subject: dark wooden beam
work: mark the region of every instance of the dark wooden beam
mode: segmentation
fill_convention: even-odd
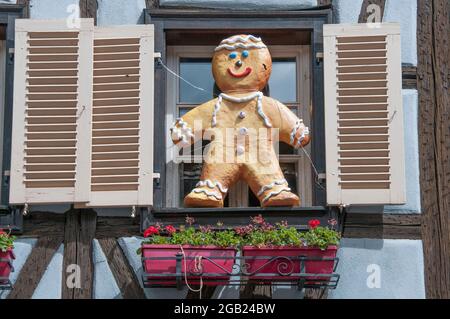
[[[212,286],[204,286],[202,289],[201,295],[201,299],[211,299],[216,289],[216,287]],[[200,293],[198,292],[194,292],[190,290],[189,290],[185,298],[186,299],[200,299]],[[191,286],[194,290],[198,290],[200,286],[196,285]]]
[[[328,291],[327,289],[319,288],[314,289],[310,288],[306,288],[305,291],[304,295],[304,299],[327,299],[328,295]]]
[[[53,236],[63,236],[64,232],[65,216],[64,214],[60,214],[45,212],[33,212],[24,218],[23,225],[24,228],[22,237],[30,237]]]
[[[350,238],[368,238],[401,239],[421,239],[421,214],[371,214],[359,213],[346,214],[344,225],[343,237]]]
[[[64,242],[65,246],[64,253],[63,281],[62,294],[63,299],[88,299],[92,298],[93,273],[92,252],[92,242],[94,238],[96,226],[96,214],[94,210],[74,209],[65,214],[65,235]],[[68,287],[67,282],[68,276],[73,274],[66,271],[69,265],[79,265],[80,287]]]
[[[148,9],[152,9],[159,8],[159,0],[146,0],[146,8]]]
[[[19,5],[23,5],[24,7],[24,9],[23,14],[24,12],[23,18],[28,18],[30,17],[29,10],[30,4],[30,0],[17,0],[17,4]]]
[[[103,238],[98,240],[101,247],[105,255],[116,282],[124,299],[146,299],[144,292],[140,285],[135,273],[129,264],[116,238]]]
[[[367,10],[369,6],[373,4],[379,6],[380,8],[380,20],[378,21],[369,21],[369,22],[377,22],[381,22],[384,14],[384,11],[386,0],[364,0],[362,4],[358,21],[358,23],[364,23],[368,22],[368,19],[370,15],[374,14],[371,10]]]
[[[271,285],[257,285],[251,282],[249,282],[244,285],[240,287],[240,299],[271,299],[272,297],[272,292]]]
[[[332,0],[318,0],[317,4],[319,5],[317,6],[330,6],[332,4]]]
[[[417,34],[418,54],[417,82],[419,101],[419,145],[421,176],[420,175],[422,217],[422,236],[424,253],[426,294],[428,298],[450,298],[450,154],[450,124],[449,71],[449,37],[449,0],[418,0]]]
[[[95,26],[97,23],[97,13],[98,5],[97,0],[79,0],[80,16],[82,18],[93,18],[94,20]]]
[[[27,259],[10,294],[8,295],[8,299],[30,299],[38,285],[53,256],[63,241],[61,233],[59,236],[43,236],[39,238],[34,248]]]
[[[403,66],[402,69],[402,88],[405,89],[417,89],[417,67],[413,66]]]
[[[95,238],[99,239],[104,238],[110,238],[115,237],[117,238],[121,237],[125,237],[136,236],[140,234],[140,219],[138,215],[134,218],[128,217],[97,217],[97,226]]]

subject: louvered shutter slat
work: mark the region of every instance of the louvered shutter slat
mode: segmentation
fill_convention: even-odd
[[[86,205],[95,207],[104,206],[126,206],[135,205],[146,206],[152,204],[153,162],[153,28],[149,25],[144,26],[123,26],[119,28],[96,28],[94,37],[93,100],[92,116],[91,173],[90,187],[91,195],[90,202]]]
[[[405,196],[404,183],[403,122],[401,92],[400,32],[400,27],[395,24],[383,24],[379,27],[369,27],[365,24],[359,25],[324,25],[325,98],[327,177],[327,201],[329,205],[370,204],[404,204]]]
[[[10,199],[10,204],[36,203],[87,202],[90,196],[86,190],[88,185],[83,172],[87,167],[88,160],[79,155],[90,151],[80,142],[86,137],[85,133],[89,126],[89,115],[81,113],[89,107],[92,96],[91,91],[92,52],[93,22],[89,19],[83,19],[79,29],[68,28],[65,20],[16,20],[16,37],[14,99]]]

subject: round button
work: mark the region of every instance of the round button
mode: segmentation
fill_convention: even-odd
[[[248,131],[249,130],[245,127],[243,127],[239,129],[239,134],[242,135],[247,135]]]
[[[239,113],[239,118],[242,119],[244,119],[246,117],[246,113],[242,111]]]

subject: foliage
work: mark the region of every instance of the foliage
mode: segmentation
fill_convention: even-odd
[[[171,225],[163,227],[161,224],[151,226],[145,230],[144,235],[145,239],[144,244],[162,244],[204,246],[210,245],[222,247],[240,247],[246,245],[260,247],[283,246],[302,246],[317,247],[321,249],[325,249],[331,245],[338,245],[340,238],[340,234],[333,228],[336,224],[336,220],[330,220],[328,223],[330,227],[322,227],[319,220],[312,220],[308,222],[309,230],[305,232],[300,232],[294,227],[289,226],[285,221],[273,225],[269,223],[260,215],[251,218],[251,222],[249,225],[237,227],[233,229],[222,229],[223,223],[217,223],[215,231],[211,225],[205,226],[193,227],[195,220],[191,217],[186,217],[186,226],[182,225],[178,229]]]
[[[9,233],[7,233],[2,229],[0,229],[0,251],[5,252],[14,248],[14,242],[16,238],[15,236],[10,235],[10,231]]]

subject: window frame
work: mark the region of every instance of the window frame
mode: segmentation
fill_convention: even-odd
[[[160,53],[162,61],[166,61],[167,54],[166,37],[166,31],[173,30],[189,30],[232,29],[237,31],[245,29],[259,29],[263,30],[272,29],[292,29],[310,32],[311,36],[311,84],[311,102],[313,106],[311,132],[313,138],[311,144],[312,159],[319,174],[325,174],[325,145],[323,73],[323,61],[317,58],[323,51],[323,40],[322,33],[323,25],[332,23],[332,9],[295,11],[265,11],[255,12],[233,11],[199,10],[164,9],[145,9],[145,23],[154,25],[155,33],[155,51]],[[164,189],[166,185],[166,160],[167,130],[166,119],[167,75],[164,68],[157,64],[155,70],[155,159],[154,164],[156,173],[160,173],[160,178],[156,183],[154,190],[154,203],[153,210],[165,210],[166,196]],[[317,182],[312,184],[312,207],[326,207],[326,196],[324,187]]]
[[[2,152],[1,173],[0,183],[2,184],[0,196],[0,206],[1,210],[0,219],[0,228],[5,228],[9,226],[14,234],[20,234],[23,230],[23,217],[20,209],[16,207],[9,207],[9,191],[10,187],[9,180],[9,174],[11,163],[11,147],[12,125],[13,100],[14,66],[15,30],[15,19],[24,18],[28,15],[28,4],[0,4],[0,24],[6,25],[5,36],[5,54],[4,69],[5,73],[4,78],[4,92],[3,96],[4,108],[2,123],[3,137],[2,135],[3,143],[1,151]],[[10,212],[5,214],[6,210]]]
[[[310,115],[308,111],[311,106],[311,70],[309,62],[310,58],[310,45],[273,45],[269,47],[273,59],[282,58],[294,58],[296,63],[296,100],[289,102],[283,102],[310,126]],[[279,154],[279,163],[285,163],[294,164],[297,175],[296,180],[296,187],[301,199],[301,206],[308,207],[312,206],[312,191],[310,187],[312,180],[312,169],[309,162],[301,150],[294,150],[294,154]],[[166,188],[175,190],[165,197],[165,207],[181,207],[182,203],[181,196],[181,181],[182,165],[181,160],[200,160],[193,155],[184,157],[177,154],[177,148],[168,148],[166,153],[169,158],[177,158],[176,162],[171,161],[166,164]],[[167,46],[167,67],[180,75],[180,59],[185,58],[209,58],[213,55],[215,46],[182,45],[176,46]],[[170,74],[167,78],[166,105],[166,127],[170,126],[179,115],[180,108],[193,108],[199,104],[184,103],[179,100],[180,94],[180,80]],[[248,207],[249,189],[244,183],[237,183],[230,191],[228,195],[231,207]],[[167,145],[173,144],[168,134],[166,140]],[[309,144],[305,148],[309,153],[311,148]]]

